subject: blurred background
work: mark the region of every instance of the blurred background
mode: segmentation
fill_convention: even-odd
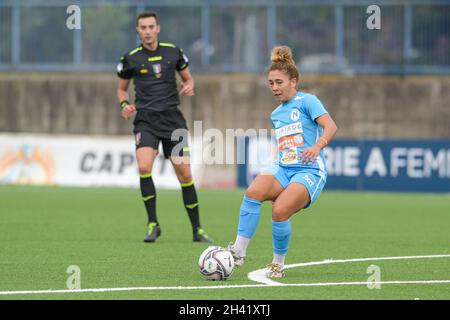
[[[290,45],[302,76],[300,88],[319,97],[340,128],[336,141],[327,148],[327,162],[330,173],[328,186],[332,189],[422,191],[450,192],[450,0],[401,0],[383,1],[329,0],[281,1],[249,0],[168,0],[164,1],[112,0],[59,1],[53,0],[0,0],[0,183],[5,184],[90,185],[137,186],[138,181],[134,159],[134,144],[131,121],[122,120],[116,96],[117,78],[115,70],[121,56],[139,45],[135,30],[135,17],[143,10],[153,10],[158,13],[161,25],[160,41],[174,43],[183,48],[190,60],[190,68],[196,81],[196,95],[191,98],[183,97],[181,107],[190,127],[193,141],[213,141],[203,134],[209,129],[217,129],[225,135],[225,129],[270,129],[270,113],[277,105],[268,88],[265,71],[270,62],[270,49],[277,45]],[[224,188],[245,187],[267,161],[263,159],[256,165],[230,163],[219,161],[198,161],[194,168],[196,179],[202,186]],[[160,157],[156,168],[161,178],[155,182],[165,188],[179,187],[172,171]],[[243,146],[252,159],[251,152],[259,154],[261,140],[249,137]],[[375,13],[367,8],[375,3],[379,7],[380,29],[369,29],[368,23]],[[80,29],[67,27],[76,12],[67,9],[73,4],[80,9]],[[193,147],[195,159],[215,158],[218,150],[211,149],[196,151]],[[229,141],[222,147],[225,155],[240,148]],[[201,121],[203,132],[194,132],[194,121]]]

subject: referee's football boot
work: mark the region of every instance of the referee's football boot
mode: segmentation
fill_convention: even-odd
[[[215,241],[207,235],[204,230],[200,228],[195,231],[193,235],[193,241],[195,242],[212,243]]]
[[[236,250],[232,244],[233,243],[230,243],[227,248],[227,249],[232,255],[234,259],[235,265],[236,267],[240,267],[244,264],[245,260],[245,256],[240,256],[242,255],[238,254]]]
[[[148,224],[148,228],[147,233],[144,239],[144,242],[155,242],[156,238],[158,238],[161,234],[161,229],[158,223],[154,222],[152,222]]]

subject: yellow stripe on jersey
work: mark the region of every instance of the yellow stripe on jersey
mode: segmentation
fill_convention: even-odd
[[[141,46],[137,48],[136,48],[129,53],[129,55],[132,55],[141,50],[142,50],[142,46]]]
[[[157,61],[162,60],[162,56],[156,56],[154,57],[150,57],[149,56],[148,61],[152,62],[153,61]]]
[[[168,43],[162,43],[162,42],[158,44],[161,46],[171,47],[175,48],[176,46],[174,44]]]

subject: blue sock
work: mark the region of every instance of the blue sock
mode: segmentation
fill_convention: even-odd
[[[259,222],[261,209],[261,202],[252,198],[248,198],[244,196],[240,209],[240,216],[238,230],[238,235],[246,238],[251,239],[255,232],[257,228]]]
[[[272,221],[272,231],[273,249],[275,254],[282,255],[286,255],[288,250],[291,232],[291,225],[290,220],[280,222]]]

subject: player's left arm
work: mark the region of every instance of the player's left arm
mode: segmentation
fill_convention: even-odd
[[[338,129],[337,126],[334,121],[329,114],[324,114],[320,116],[315,120],[323,129],[323,133],[321,137],[317,140],[316,145],[321,149],[322,149],[328,144],[329,144],[334,137]]]
[[[313,165],[321,150],[322,149],[331,142],[336,133],[338,128],[334,121],[328,113],[326,113],[316,118],[315,121],[323,128],[323,132],[322,136],[318,138],[316,142],[313,146],[301,151],[302,155],[300,160],[304,163],[308,163],[312,160]]]
[[[194,87],[195,85],[194,80],[190,71],[188,67],[187,67],[182,70],[178,71],[179,74],[182,80],[181,89],[179,93],[180,95],[184,93],[188,96],[193,96],[194,94]]]

